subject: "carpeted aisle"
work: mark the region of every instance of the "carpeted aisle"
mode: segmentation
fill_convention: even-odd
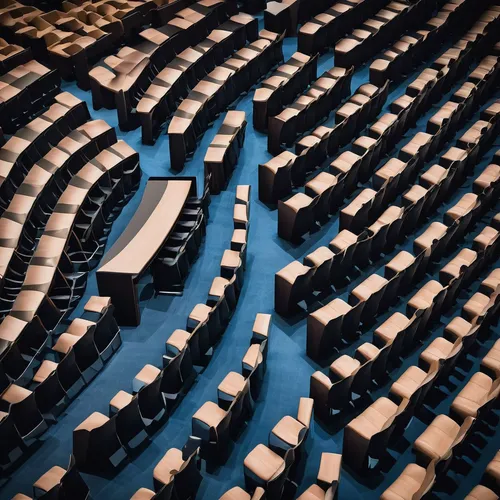
[[[248,124],[245,143],[238,165],[226,191],[212,198],[207,236],[199,257],[192,269],[182,297],[154,296],[151,286],[144,286],[141,293],[142,323],[138,328],[122,328],[123,345],[99,375],[68,408],[67,413],[45,434],[43,445],[13,474],[11,479],[0,491],[0,499],[9,499],[19,492],[31,495],[31,485],[52,465],[65,466],[72,448],[72,430],[94,410],[108,414],[108,402],[121,388],[130,392],[133,377],[147,362],[160,367],[165,341],[175,328],[184,328],[187,316],[196,303],[205,301],[213,278],[218,275],[222,253],[229,245],[232,233],[232,214],[235,189],[238,184],[250,184],[252,188],[251,219],[245,284],[234,316],[207,369],[200,375],[188,394],[148,447],[113,478],[84,475],[93,498],[105,500],[128,499],[141,486],[152,488],[152,470],[170,447],[182,447],[191,430],[191,415],[208,399],[216,401],[218,385],[229,370],[240,371],[241,361],[249,343],[253,321],[257,312],[274,313],[274,274],[295,258],[300,260],[311,250],[329,242],[338,233],[338,217],[334,217],[300,246],[295,247],[277,238],[277,212],[258,202],[258,165],[271,157],[267,151],[267,137],[252,128],[252,91],[237,102],[236,109],[246,111]],[[219,498],[221,494],[234,485],[244,486],[243,458],[257,443],[267,443],[268,433],[282,416],[296,414],[299,397],[309,395],[309,376],[319,367],[305,355],[306,316],[287,321],[274,314],[265,384],[254,415],[235,443],[226,465],[202,473],[204,477],[197,498],[208,500]],[[169,169],[168,137],[163,134],[154,146],[142,146],[139,129],[124,134],[117,128],[118,136],[139,152],[144,174],[140,189],[115,221],[108,242],[108,249],[124,229],[139,203],[148,177],[174,175]],[[346,472],[342,475],[339,499],[376,499],[412,459],[411,444],[427,424],[415,418],[398,455],[393,451],[394,463],[379,482],[363,484]],[[307,447],[306,468],[300,479],[299,492],[315,481],[321,451],[342,452],[342,428],[333,435],[315,421]],[[485,467],[499,447],[499,430],[484,443],[466,476],[449,475],[459,484],[457,489],[441,488],[436,490],[436,497],[460,499],[477,483]],[[203,182],[203,157],[222,120],[222,115],[204,136],[194,156],[180,175],[197,176],[199,193]],[[117,127],[116,110],[92,110],[91,94],[66,83],[64,89],[87,101],[93,118],[101,118]],[[480,360],[492,343],[488,342],[469,357],[471,365],[463,379],[454,381],[455,387],[461,387],[478,368]],[[477,288],[477,281],[470,292],[462,292],[460,302],[433,330],[431,338],[441,334],[443,327]],[[433,409],[435,414],[445,413],[458,390],[451,388],[448,395],[438,396],[440,404]],[[95,272],[91,272],[85,296],[73,316],[79,315],[88,297],[97,293]],[[369,273],[382,268],[390,256],[382,258],[364,274],[338,294],[343,297]],[[368,71],[366,66],[355,73],[352,83],[352,92],[368,79]],[[333,66],[333,58],[331,52],[320,59],[318,75]],[[406,136],[410,137],[419,130],[425,130],[425,123],[437,108],[432,108]],[[392,376],[393,380],[419,358],[416,350]],[[286,39],[284,46],[285,61],[296,51],[296,39]],[[342,352],[351,355],[360,343],[372,340],[370,331]],[[401,94],[418,69],[406,82],[390,91],[388,103]],[[451,206],[472,186],[470,180],[446,205]],[[392,382],[388,382],[372,394],[373,399],[387,394]],[[500,144],[497,138],[496,145],[485,157],[476,171],[480,171]],[[403,298],[391,312],[407,304]],[[442,220],[443,209],[431,220]],[[411,246],[411,242],[399,247],[394,253]],[[492,338],[499,338],[498,326]],[[477,231],[465,240],[470,243]],[[448,99],[446,95],[437,107]]]

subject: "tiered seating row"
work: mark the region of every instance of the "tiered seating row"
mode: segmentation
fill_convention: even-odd
[[[263,30],[260,34],[260,38],[237,52],[229,59],[219,66],[197,84],[179,106],[168,128],[170,151],[170,166],[175,170],[182,170],[187,157],[197,148],[197,138],[205,132],[210,122],[243,92],[248,90],[252,86],[274,66],[283,60],[282,48],[283,36]]]
[[[66,332],[61,335],[52,347],[50,352],[37,368],[27,388],[12,382],[13,366],[5,366],[5,374],[2,366],[0,407],[5,411],[0,411],[0,434],[5,445],[0,456],[0,469],[6,470],[13,466],[22,455],[28,453],[43,433],[91,381],[107,360],[114,354],[121,344],[120,331],[113,317],[113,307],[107,297],[91,297],[85,307],[83,316],[73,320]],[[10,362],[20,361],[11,357]]]
[[[303,25],[299,30],[298,35],[298,50],[305,54],[312,55],[323,52],[329,47],[331,47],[345,35],[380,9],[388,2],[381,0],[370,2],[364,1],[358,2],[347,0],[349,1],[335,2],[328,1],[323,3],[329,4],[328,8]]]
[[[5,133],[13,134],[20,127],[31,120],[34,116],[53,100],[54,96],[60,91],[60,78],[56,71],[48,68],[34,60],[16,67],[0,77],[0,126]]]
[[[87,121],[90,117],[86,104],[69,93],[63,92],[55,96],[55,103],[51,105],[47,111],[18,131],[0,148],[0,156],[2,160],[2,170],[0,186],[0,209],[2,213],[7,208],[15,193],[33,165],[38,161],[56,144],[72,131]]]
[[[347,68],[352,66],[357,67],[365,62],[379,51],[396,35],[407,30],[430,14],[434,6],[430,0],[420,0],[413,3],[404,3],[393,1],[386,5],[371,18],[363,22],[360,27],[353,30],[351,34],[336,43],[334,51],[335,64]]]
[[[132,453],[138,449],[170,414],[189,389],[197,374],[192,364],[201,365],[206,360],[206,356],[219,340],[225,329],[235,308],[243,282],[243,277],[249,216],[250,186],[238,186],[234,214],[234,233],[231,243],[231,250],[225,250],[221,263],[221,276],[214,279],[206,304],[197,304],[187,320],[187,330],[176,330],[167,341],[162,370],[148,363],[135,377],[132,384],[133,394],[120,390],[110,402],[110,417],[96,411],[82,422],[73,432],[73,450],[78,468],[87,471],[112,469],[120,465]],[[251,371],[258,370],[264,358],[257,353],[245,361],[245,368]],[[259,332],[269,326],[269,322],[256,322]],[[163,488],[155,481],[158,491]],[[190,455],[194,457],[195,450],[191,450]]]
[[[254,325],[250,346],[242,360],[242,374],[233,371],[229,372],[218,386],[218,402],[207,401],[198,409],[192,417],[192,435],[200,440],[201,454],[208,458],[227,458],[228,451],[228,444],[232,436],[236,435],[244,422],[250,419],[253,413],[255,402],[259,395],[266,369],[266,365],[271,321],[271,315],[263,314],[257,314]]]
[[[307,92],[297,98],[293,103],[275,116],[270,116],[268,120],[268,152],[277,155],[282,151],[282,144],[292,145],[297,135],[303,133],[311,128],[322,119],[326,117],[350,92],[350,87],[353,71],[340,68],[333,67],[312,83]]]
[[[205,64],[205,53],[210,50],[210,46],[205,48],[200,52],[194,49],[185,51],[188,47],[199,43],[226,18],[225,3],[220,1],[209,7],[204,7],[200,1],[198,5],[201,12],[194,18],[190,15],[194,12],[191,8],[182,10],[176,13],[176,17],[160,28],[148,28],[140,33],[141,43],[133,47],[125,46],[115,54],[104,59],[105,66],[96,66],[89,73],[94,109],[99,109],[103,106],[107,108],[117,108],[119,125],[122,130],[129,130],[137,126],[137,117],[134,111],[140,98],[159,72],[179,54],[180,58],[173,62],[182,70],[174,66],[175,72],[170,71],[166,83],[167,88],[174,85],[172,99],[179,99],[185,95],[181,93],[188,84],[182,77],[190,65],[192,72],[196,67],[195,62],[199,63],[198,70],[202,72]],[[249,16],[239,16],[232,23],[228,20],[228,31],[235,31],[244,36],[246,25],[252,25],[253,19]],[[146,138],[151,139],[147,130]],[[238,18],[242,18],[239,24]]]
[[[99,161],[98,154],[116,142],[116,131],[101,119],[85,123],[71,132],[34,165],[16,191],[10,203],[0,219],[0,227],[4,230],[5,244],[1,248],[0,266],[2,277],[0,281],[0,299],[2,303],[0,311],[3,316],[8,313],[21,288],[31,258],[37,246],[39,234],[43,232],[44,228],[60,197],[70,181],[89,160],[97,156],[96,160]],[[84,240],[85,233],[76,228],[76,233]]]
[[[308,56],[299,52],[295,52],[290,59],[276,69],[269,78],[265,79],[255,91],[253,99],[253,124],[255,129],[263,131],[267,130],[268,122],[269,117],[275,116],[281,112],[284,106],[291,103],[298,94],[303,92],[313,81],[317,79],[317,65],[318,55]]]
[[[238,161],[240,150],[243,146],[247,124],[245,112],[235,111],[228,111],[222,124],[207,150],[204,160],[204,174],[206,179],[209,179],[209,187],[211,194],[217,194],[226,188],[227,184]]]

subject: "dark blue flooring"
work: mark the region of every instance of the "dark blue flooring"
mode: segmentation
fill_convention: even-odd
[[[311,250],[329,242],[338,233],[338,217],[334,217],[297,248],[277,238],[277,210],[271,210],[258,201],[257,165],[268,160],[267,137],[252,129],[252,91],[238,101],[236,108],[246,111],[249,125],[239,164],[226,191],[212,198],[206,240],[198,260],[192,269],[182,297],[153,296],[149,286],[143,287],[141,296],[142,322],[138,328],[122,328],[123,346],[93,382],[69,407],[44,437],[42,446],[15,472],[0,492],[0,499],[10,499],[17,491],[30,495],[32,483],[52,465],[66,465],[72,446],[72,430],[93,411],[107,413],[109,400],[121,389],[130,391],[133,377],[147,362],[160,366],[166,340],[175,328],[183,328],[188,314],[196,303],[205,301],[213,277],[218,275],[220,259],[232,236],[232,215],[235,187],[239,184],[252,184],[251,226],[245,283],[236,312],[208,367],[199,377],[187,396],[145,450],[111,480],[85,474],[93,499],[127,499],[141,486],[152,488],[152,470],[169,448],[182,446],[191,430],[191,415],[207,400],[216,400],[217,386],[228,371],[240,371],[241,359],[247,348],[256,312],[273,313],[274,273],[294,259],[300,259]],[[235,443],[227,463],[215,470],[206,471],[197,498],[216,499],[233,485],[244,485],[243,458],[257,443],[266,442],[269,431],[282,416],[296,414],[299,397],[308,396],[310,375],[319,367],[305,356],[306,315],[287,321],[273,314],[273,325],[265,384],[253,417]],[[388,462],[381,476],[368,481],[343,472],[339,499],[376,499],[412,459],[411,444],[436,414],[445,413],[458,390],[478,368],[480,361],[499,333],[498,326],[487,342],[472,353],[452,377],[446,392],[431,393],[431,400],[438,403],[414,420]],[[140,129],[124,134],[117,129],[118,136],[139,151],[144,174],[140,189],[115,221],[108,243],[108,248],[122,232],[139,203],[148,176],[174,175],[169,169],[168,137],[163,134],[154,147],[141,145]],[[471,458],[458,465],[463,475],[452,473],[435,487],[437,497],[460,499],[477,483],[485,467],[500,446],[499,431],[479,438],[470,454]],[[342,423],[334,434],[315,421],[308,441],[306,466],[299,478],[299,492],[315,481],[321,451],[342,452]],[[180,175],[196,175],[201,187],[204,153],[222,120],[222,115],[205,135],[194,156]],[[92,111],[90,94],[82,91],[73,84],[64,84],[64,89],[87,101],[93,118],[101,118],[117,127],[116,110]],[[350,290],[371,272],[376,272],[400,249],[411,249],[413,237],[392,254],[381,259],[344,289],[331,293],[325,300],[340,296],[345,298]],[[441,334],[444,326],[460,309],[464,302],[477,289],[477,282],[470,290],[463,292],[457,305],[430,333],[429,340]],[[88,297],[98,292],[93,271],[85,296],[73,316],[78,316]],[[393,380],[418,359],[419,349],[390,375]],[[404,145],[417,130],[424,130],[427,119],[437,110],[433,107],[399,145]],[[366,66],[354,74],[352,90],[367,81],[368,71]],[[387,103],[392,102],[415,76],[416,72],[392,90]],[[370,330],[341,353],[353,354],[357,345],[372,339]],[[334,65],[331,53],[320,58],[318,74]],[[472,176],[445,206],[452,206],[471,186]],[[284,46],[285,60],[296,50],[296,39],[287,39]],[[406,299],[402,298],[398,305],[383,315],[378,324],[396,310],[404,310]],[[388,393],[392,381],[373,392],[373,399]],[[474,235],[485,225],[486,217],[465,240],[470,244]],[[348,413],[347,421],[370,403],[364,400],[361,407]],[[492,148],[476,171],[484,167],[496,148]],[[432,220],[442,220],[443,209],[434,214]]]

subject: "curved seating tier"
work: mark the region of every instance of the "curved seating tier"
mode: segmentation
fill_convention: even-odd
[[[60,78],[57,72],[48,68],[33,59],[17,67],[0,77],[0,126],[4,132],[11,134],[15,133],[17,129],[26,123],[49,103],[60,90]]]
[[[197,197],[196,178],[181,178],[153,177],[148,180],[142,200],[135,214],[120,237],[106,253],[96,274],[99,291],[103,296],[110,296],[115,305],[117,322],[121,325],[139,325],[141,316],[137,291],[137,283],[147,270],[151,267],[155,289],[158,293],[180,291],[189,270],[190,264],[196,257],[204,234],[208,210]]]
[[[14,363],[19,372],[17,378],[22,377],[31,380],[37,358],[49,339],[51,333],[82,296],[85,289],[88,271],[94,267],[96,259],[102,254],[110,223],[137,188],[141,174],[137,153],[123,141],[118,142],[100,153],[76,174],[65,189],[47,223],[27,270],[20,292],[14,302],[10,312],[0,325],[1,352],[0,357],[4,364]]]
[[[379,51],[392,39],[400,33],[405,32],[430,14],[434,7],[433,2],[426,0],[420,0],[412,3],[404,3],[393,1],[386,5],[371,18],[365,21],[350,34],[335,44],[334,55],[336,64],[345,67],[357,67],[365,62]]]
[[[253,85],[274,66],[283,60],[282,48],[283,36],[263,30],[260,34],[260,38],[236,52],[232,57],[216,68],[196,85],[178,107],[169,125],[168,130],[170,149],[170,166],[175,170],[182,170],[187,157],[197,148],[197,138],[205,132],[211,121],[243,92],[248,90]]]
[[[216,66],[220,65],[237,50],[242,49],[247,41],[252,42],[256,40],[258,36],[257,20],[247,15],[239,14],[233,16],[218,26],[201,42],[178,53],[174,59],[167,64],[165,68],[158,73],[138,102],[136,110],[142,124],[142,142],[146,144],[153,144],[162,124],[174,113],[180,100],[186,97],[201,79],[212,72]]]
[[[217,387],[218,402],[206,401],[192,416],[192,435],[199,439],[201,455],[207,460],[217,459],[224,461],[228,456],[230,440],[236,437],[244,424],[252,417],[256,400],[259,395],[265,373],[271,324],[271,315],[258,313],[254,325],[254,331],[250,342],[250,346],[242,360],[241,374],[233,371],[229,372]]]
[[[296,136],[307,131],[324,118],[328,116],[331,111],[339,105],[341,101],[350,94],[350,88],[353,70],[346,70],[342,68],[333,67],[312,83],[306,92],[297,98],[293,103],[278,114],[268,118],[268,152],[276,155],[281,152],[283,143],[290,147],[295,141]]]
[[[44,354],[45,359],[35,360],[32,380],[21,375],[25,368],[21,360],[10,355],[10,360],[2,360],[1,397],[0,405],[5,409],[0,420],[0,433],[8,444],[0,456],[0,470],[8,470],[14,466],[19,458],[33,450],[35,444],[40,445],[39,438],[49,424],[53,423],[91,380],[121,345],[120,331],[113,317],[113,307],[107,297],[91,297],[85,306],[83,316],[73,320],[65,333],[61,334],[50,350]]]
[[[2,213],[6,209],[15,193],[35,162],[39,160],[55,145],[65,136],[73,130],[87,121],[90,117],[86,103],[67,92],[63,92],[55,96],[55,103],[51,105],[47,111],[16,132],[0,149],[0,155],[2,162],[2,169],[0,187],[0,209]]]
[[[0,219],[0,226],[5,241],[1,247],[0,268],[1,272],[0,287],[1,313],[5,315],[19,292],[27,269],[38,242],[38,237],[42,232],[61,195],[71,180],[88,161],[116,142],[116,131],[101,119],[84,123],[65,137],[32,167],[17,190],[8,206]]]
[[[385,0],[372,2],[364,0],[359,2],[347,0],[348,1],[336,2],[329,1],[325,2],[328,8],[306,23],[302,25],[298,32],[298,50],[306,54],[311,55],[324,51],[329,47],[334,46],[336,42],[358,25],[374,14],[386,4]]]
[[[214,137],[206,152],[204,160],[204,174],[206,179],[209,179],[209,186],[211,194],[217,194],[226,188],[228,182],[237,163],[240,151],[243,146],[247,124],[245,112],[233,111],[228,111],[218,132]]]
[[[175,13],[175,17],[162,27],[146,29],[140,32],[141,43],[133,47],[125,46],[115,54],[104,59],[105,66],[96,66],[89,73],[94,109],[107,108],[117,108],[119,125],[122,130],[134,129],[138,123],[135,109],[145,90],[150,96],[156,90],[147,88],[152,81],[159,83],[166,81],[159,87],[172,86],[172,100],[183,98],[189,69],[194,78],[195,69],[203,74],[205,64],[209,64],[207,55],[211,48],[200,44],[202,40],[226,18],[225,4],[221,1],[213,3],[208,7],[202,6],[203,0],[188,8]],[[246,26],[254,21],[252,17],[237,16],[232,23],[227,21],[228,28],[244,36]],[[152,131],[146,130],[146,140],[152,142]],[[156,77],[165,66],[170,63],[163,76]],[[189,48],[199,43],[202,51]],[[241,23],[236,22],[242,17]],[[192,10],[197,6],[197,11]]]
[[[317,79],[317,65],[318,55],[308,56],[299,52],[295,52],[292,57],[274,71],[271,76],[262,81],[260,87],[255,90],[253,101],[253,124],[255,129],[263,131],[267,130],[268,122],[268,118],[279,114],[286,105],[291,103],[298,94],[304,92],[312,82]]]

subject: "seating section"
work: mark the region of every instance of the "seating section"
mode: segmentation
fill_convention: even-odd
[[[33,165],[49,152],[51,145],[55,145],[73,130],[86,122],[90,117],[86,104],[68,92],[63,92],[55,96],[55,103],[50,106],[48,110],[17,131],[0,149],[3,165],[2,181],[0,185],[0,207],[2,214],[8,206],[17,190]]]
[[[0,91],[0,126],[5,133],[13,134],[19,128],[28,122],[48,104],[49,104],[60,90],[60,78],[57,72],[48,68],[33,59],[16,67],[0,77],[1,86]]]
[[[182,51],[178,50],[175,56],[154,78],[137,104],[136,111],[139,116],[142,128],[142,142],[146,144],[153,144],[160,132],[162,125],[176,110],[180,100],[186,98],[188,94],[197,84],[200,80],[208,75],[228,58],[245,46],[246,41],[253,42],[258,38],[257,20],[250,16],[242,14],[232,16],[209,33],[207,37],[196,45],[189,45]],[[120,115],[120,109],[124,104],[117,100],[116,105]],[[121,113],[130,115],[129,111]]]
[[[305,54],[312,55],[325,51],[328,47],[332,47],[345,35],[384,6],[385,1],[378,1],[368,2],[364,0],[359,2],[351,1],[333,2],[323,2],[328,4],[328,8],[319,13],[309,21],[301,26],[298,32],[298,49]]]
[[[341,496],[405,500],[439,497],[491,500],[500,498],[500,452],[497,441],[500,394],[500,97],[500,3],[494,0],[135,0],[0,0],[0,107],[0,365],[0,471],[2,492],[16,500],[113,498],[190,500],[204,496],[224,500],[331,500]],[[143,154],[159,140],[144,181],[138,155],[102,117],[116,114],[123,133],[140,127]],[[208,131],[202,171],[179,175],[195,151]],[[256,271],[269,286],[269,272],[274,273],[274,320],[266,302],[270,295],[247,273]],[[86,99],[61,91],[61,78],[90,91]],[[249,249],[250,220],[256,233],[269,240]],[[157,176],[164,155],[175,176]],[[91,116],[86,103],[92,97],[94,110],[108,109]],[[254,188],[261,203],[251,209]],[[219,216],[229,210],[234,224]],[[279,349],[268,351],[272,335]],[[158,341],[165,345],[148,359]],[[249,184],[231,184],[232,175]],[[139,189],[132,207],[122,210]],[[118,217],[127,221],[111,230]],[[250,140],[247,119],[254,125]]]
[[[295,309],[294,305],[302,300],[314,289],[329,287],[332,281],[346,275],[354,264],[364,268],[370,259],[377,258],[381,253],[393,250],[399,236],[413,232],[419,220],[423,219],[443,198],[451,194],[453,187],[459,185],[466,174],[468,165],[474,165],[480,152],[485,150],[494,136],[495,117],[491,123],[480,119],[441,159],[438,165],[431,166],[420,178],[420,184],[415,184],[404,193],[431,151],[435,151],[444,143],[444,139],[466,114],[445,123],[447,129],[434,130],[434,135],[420,132],[401,149],[398,160],[392,158],[373,175],[373,187],[378,190],[366,188],[346,207],[341,210],[339,220],[339,234],[329,243],[329,248],[323,247],[319,248],[304,259],[305,267],[296,261],[275,275],[281,287],[275,291],[275,304],[282,315]],[[297,236],[309,231],[313,220],[314,199],[319,204],[320,197],[313,199],[299,193],[292,198],[303,202],[293,220]],[[477,69],[486,68],[489,76],[476,87],[470,82],[477,90],[468,107],[463,107],[461,112],[470,114],[473,105],[478,103],[491,82],[496,80],[497,57],[484,59]],[[394,205],[382,210],[402,192],[402,206]],[[337,199],[328,202],[327,206],[335,208],[343,196],[339,195]],[[476,200],[477,195],[472,193],[464,198],[465,208],[467,212],[467,200]],[[488,117],[495,108],[491,106],[484,112],[483,117]],[[287,302],[292,289],[295,298],[292,303]],[[319,269],[320,276],[312,281],[316,268]],[[483,180],[496,168],[492,167],[483,176]],[[455,219],[444,220],[449,227]],[[335,191],[331,190],[330,197],[335,196]],[[425,244],[419,251],[426,250]],[[283,289],[281,283],[288,283]]]
[[[106,361],[115,353],[121,344],[120,330],[113,317],[113,307],[107,297],[91,297],[85,306],[82,317],[74,319],[65,332],[58,337],[51,349],[47,347],[48,343],[40,349],[41,355],[27,363],[21,346],[11,345],[10,352],[1,359],[2,372],[1,391],[2,420],[0,424],[2,435],[8,445],[2,452],[0,467],[5,471],[20,458],[41,443],[40,438],[49,425],[55,422],[68,406],[93,379]],[[41,332],[31,331],[32,336]]]
[[[204,170],[205,178],[209,180],[209,186],[211,194],[217,194],[225,189],[237,164],[241,148],[243,148],[247,123],[245,112],[233,111],[228,111],[224,119],[222,124],[207,150],[204,160]]]
[[[239,50],[229,59],[217,67],[196,85],[178,107],[169,125],[168,130],[170,149],[170,166],[175,170],[181,170],[185,163],[187,156],[193,153],[197,146],[197,140],[206,130],[210,122],[242,93],[246,91],[271,70],[271,68],[283,60],[282,48],[283,36],[278,34],[262,30],[258,39]]]
[[[2,341],[1,363],[14,381],[21,379],[29,380],[46,345],[54,330],[77,303],[85,290],[88,271],[94,267],[97,259],[102,253],[110,225],[124,204],[137,188],[140,178],[140,170],[137,153],[121,140],[97,155],[95,159],[84,166],[71,180],[59,198],[54,210],[50,216],[31,260],[17,296],[13,302],[11,310],[0,325],[0,337]],[[63,353],[69,350],[72,344],[64,343]],[[79,336],[70,336],[75,343]]]

